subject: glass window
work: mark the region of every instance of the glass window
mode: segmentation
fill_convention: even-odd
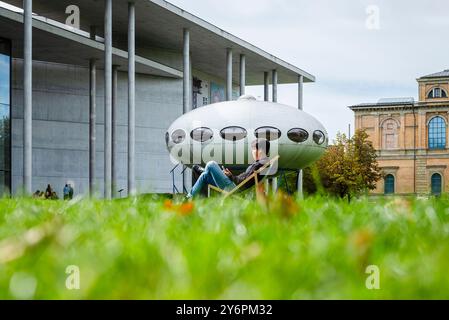
[[[228,127],[221,130],[220,134],[223,139],[233,141],[241,140],[246,138],[247,136],[247,132],[244,128],[236,126],[231,126],[233,127]]]
[[[440,195],[442,192],[442,177],[440,174],[436,173],[431,176],[431,191],[432,195]]]
[[[445,90],[441,88],[434,88],[429,92],[427,97],[430,99],[433,98],[447,98],[447,94]]]
[[[211,129],[203,127],[195,129],[191,132],[191,138],[196,141],[204,143],[212,139],[213,137],[213,132]]]
[[[441,89],[439,88],[435,88],[434,91],[434,97],[436,98],[440,98],[441,96]]]
[[[11,73],[11,46],[9,41],[0,38],[0,197],[10,190],[11,184],[11,142],[10,111]]]
[[[326,138],[325,134],[321,131],[318,130],[313,133],[313,140],[314,140],[316,144],[321,145],[325,143],[326,139]]]
[[[259,138],[265,139],[269,141],[273,141],[279,139],[281,136],[281,131],[278,129],[274,127],[261,127],[255,130],[255,135],[258,139]]]
[[[391,174],[389,174],[385,176],[384,181],[384,192],[386,195],[395,193],[395,179],[393,175]]]
[[[429,123],[428,130],[428,139],[429,149],[445,149],[446,147],[446,124],[443,118],[439,116],[437,116],[432,119]]]
[[[168,145],[170,140],[170,136],[168,132],[166,132],[165,137],[167,147]]]
[[[184,130],[180,129],[176,130],[172,133],[172,139],[175,144],[179,144],[183,142],[185,140],[186,134]]]
[[[302,143],[308,140],[309,134],[305,129],[297,128],[293,128],[295,129],[291,129],[287,134],[288,138],[294,142],[301,143]]]

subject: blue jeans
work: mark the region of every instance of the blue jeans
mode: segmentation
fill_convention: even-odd
[[[232,182],[230,178],[225,175],[219,165],[216,162],[212,161],[206,165],[205,170],[201,175],[193,187],[191,193],[187,196],[190,198],[195,196],[200,193],[204,186],[212,185],[219,188],[223,190],[231,190],[237,186]]]

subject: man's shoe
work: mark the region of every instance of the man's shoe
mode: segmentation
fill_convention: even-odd
[[[194,165],[192,168],[192,171],[196,173],[198,176],[202,174],[203,172],[204,174],[205,169],[198,165]]]

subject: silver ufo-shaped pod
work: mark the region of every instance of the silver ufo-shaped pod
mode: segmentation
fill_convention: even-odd
[[[293,170],[305,168],[320,158],[328,146],[328,134],[323,125],[312,116],[298,109],[282,104],[260,101],[251,96],[243,96],[236,101],[225,102],[213,104],[194,110],[180,117],[172,123],[166,134],[167,147],[173,160],[188,165],[203,164],[213,160],[228,167],[243,167],[253,162],[251,154],[251,143],[258,138],[265,138],[270,141],[271,148],[270,157],[276,154],[280,155],[279,168],[285,170]]]

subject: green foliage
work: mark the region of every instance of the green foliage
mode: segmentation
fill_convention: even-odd
[[[364,131],[358,130],[350,140],[343,134],[338,134],[333,146],[330,146],[324,156],[312,167],[305,171],[304,187],[307,193],[313,194],[321,188],[327,193],[342,198],[360,195],[368,191],[376,189],[376,182],[381,178],[380,169],[378,166],[376,158],[376,152],[368,138],[368,134]]]
[[[315,197],[300,202],[282,195],[269,202],[269,208],[250,200],[230,199],[223,203],[221,198],[201,200],[192,204],[179,204],[155,197],[134,200],[104,201],[45,201],[26,199],[0,199],[0,299],[28,298],[41,299],[256,299],[322,299],[343,298],[372,299],[449,298],[449,205],[449,201],[444,198],[428,200],[382,200],[375,202],[363,198],[350,202],[341,200]],[[365,272],[367,265],[377,265],[380,269],[380,290],[369,290],[364,286],[367,276]],[[68,290],[65,285],[67,277],[66,269],[70,264],[80,268],[80,290]]]

